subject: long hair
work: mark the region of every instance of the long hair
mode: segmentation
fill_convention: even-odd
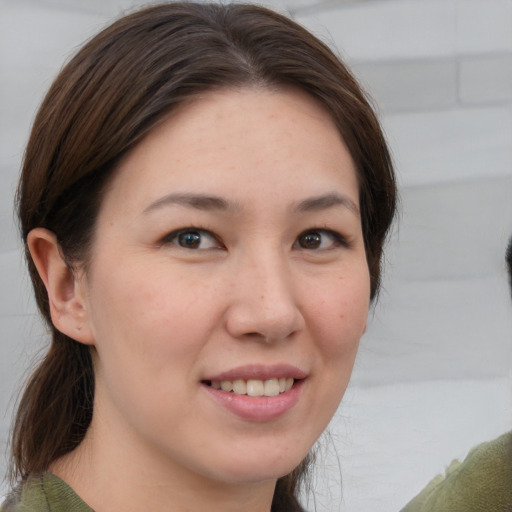
[[[21,233],[26,246],[27,235],[34,227],[44,227],[55,233],[66,261],[87,265],[97,216],[103,193],[121,158],[179,105],[209,90],[250,86],[269,88],[292,85],[308,93],[328,110],[345,142],[356,165],[360,194],[361,221],[371,282],[371,299],[375,298],[379,288],[383,245],[396,210],[396,185],[390,157],[379,123],[365,95],[347,68],[326,45],[290,19],[264,8],[238,4],[231,5],[188,3],[171,3],[150,7],[121,18],[89,41],[63,69],[50,88],[36,116],[26,150],[17,196]],[[83,439],[93,415],[94,375],[89,349],[55,329],[51,323],[48,299],[44,286],[26,248],[27,262],[38,306],[51,331],[51,345],[44,359],[29,380],[19,405],[12,436],[13,478],[23,481],[31,474],[45,471],[53,461],[74,449]],[[298,484],[307,466],[306,462],[278,481],[272,511],[300,510],[296,497]]]

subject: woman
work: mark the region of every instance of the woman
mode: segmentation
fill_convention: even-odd
[[[20,404],[13,433],[14,478],[21,483],[2,510],[154,510],[301,511],[296,494],[308,464],[308,452],[333,415],[347,386],[369,305],[378,292],[383,244],[395,212],[396,190],[389,154],[376,117],[352,75],[324,44],[287,18],[256,6],[176,3],[151,7],[118,20],[86,44],[57,77],[39,111],[28,143],[18,195],[19,213],[31,277],[40,309],[52,331],[52,347],[28,383]]]

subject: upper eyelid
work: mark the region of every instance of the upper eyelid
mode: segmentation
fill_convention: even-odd
[[[326,233],[335,237],[339,237],[344,238],[343,234],[337,230],[325,227],[313,227],[301,231],[298,236],[300,236],[306,233],[315,232],[321,232]]]
[[[192,231],[204,233],[211,236],[215,238],[219,237],[212,231],[207,228],[190,225],[192,226],[188,226],[181,228],[173,230],[168,233],[163,237],[161,238],[171,238],[176,236],[180,234],[181,233]]]

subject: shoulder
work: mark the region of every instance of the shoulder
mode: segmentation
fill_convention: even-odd
[[[50,473],[46,473],[42,475],[29,477],[21,486],[10,494],[0,508],[0,512],[68,512],[70,509],[74,512],[93,512],[91,508],[87,506],[65,482],[56,476]]]
[[[444,476],[440,475],[427,485],[425,489],[404,508],[402,512],[465,512],[469,510],[476,512],[500,512],[512,510],[512,431],[492,441],[482,443],[471,450],[466,458],[462,463],[455,461],[451,464]]]
[[[12,493],[7,496],[6,496],[4,501],[0,503],[0,512],[16,512],[16,507],[19,502],[19,500],[15,494],[13,493]]]
[[[48,510],[43,490],[43,486],[42,477],[29,477],[26,482],[22,483],[7,496],[0,509],[0,512],[30,512],[34,511],[43,512],[47,512]]]

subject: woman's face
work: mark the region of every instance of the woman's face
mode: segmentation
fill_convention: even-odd
[[[253,482],[274,479],[287,473],[300,462],[331,419],[346,388],[367,317],[370,286],[359,213],[358,186],[353,162],[330,116],[309,96],[293,89],[274,90],[248,89],[212,92],[182,107],[147,136],[122,162],[104,198],[98,218],[90,265],[79,282],[87,313],[87,327],[81,340],[95,345],[96,400],[93,427],[104,426],[112,454],[128,450],[139,465],[190,475],[228,483]]]

